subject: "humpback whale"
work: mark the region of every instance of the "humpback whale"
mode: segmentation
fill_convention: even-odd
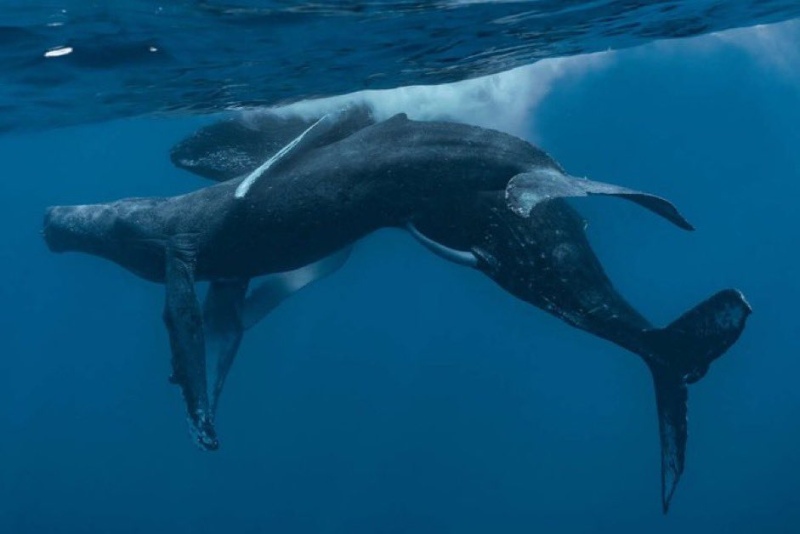
[[[740,335],[751,309],[740,292],[730,289],[719,292],[664,328],[655,328],[617,293],[593,252],[584,231],[584,221],[564,198],[606,194],[634,201],[685,230],[693,228],[672,204],[660,197],[614,185],[572,177],[546,153],[523,140],[496,131],[448,122],[416,122],[401,114],[378,123],[357,107],[282,128],[245,127],[234,121],[210,126],[175,146],[172,159],[179,166],[221,182],[185,195],[167,198],[135,198],[100,204],[50,207],[45,212],[44,237],[51,251],[80,251],[109,259],[145,279],[165,285],[164,321],[169,333],[174,383],[180,386],[196,443],[205,450],[218,448],[213,414],[244,330],[256,323],[289,294],[335,270],[346,258],[349,245],[380,227],[405,227],[425,246],[449,261],[478,269],[510,293],[579,328],[613,342],[641,357],[653,375],[659,420],[662,463],[662,505],[665,513],[684,468],[688,385],[699,380]],[[210,281],[209,292],[202,307],[195,292],[196,281]],[[207,358],[217,363],[207,379]],[[250,289],[252,278],[269,275]],[[226,154],[213,154],[217,147],[225,147]]]

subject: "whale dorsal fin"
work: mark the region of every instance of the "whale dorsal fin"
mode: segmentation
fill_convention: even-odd
[[[362,112],[360,108],[349,106],[325,115],[315,122],[249,174],[244,179],[237,187],[234,194],[235,198],[244,198],[255,183],[271,170],[296,158],[316,146],[316,142],[344,121],[350,118],[353,114]]]
[[[617,196],[636,203],[663,217],[679,227],[688,230],[694,230],[693,226],[682,216],[674,205],[661,197],[624,187],[569,176],[553,168],[543,168],[514,176],[507,185],[505,192],[506,200],[511,210],[523,217],[528,217],[532,209],[538,204],[555,198],[582,197],[593,195]]]

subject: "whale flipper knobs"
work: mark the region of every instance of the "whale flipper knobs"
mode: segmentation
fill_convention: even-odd
[[[583,197],[591,195],[604,195],[617,196],[634,202],[663,217],[684,230],[694,230],[693,226],[682,216],[674,205],[661,197],[615,185],[578,178],[567,175],[554,168],[544,167],[512,177],[506,188],[506,196],[510,209],[521,216],[527,217],[536,205],[555,198]]]

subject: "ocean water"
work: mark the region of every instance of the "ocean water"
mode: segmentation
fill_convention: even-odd
[[[2,0],[0,28],[0,132],[40,128],[149,114],[208,113],[227,107],[267,105],[321,95],[329,96],[364,89],[381,89],[420,84],[440,84],[499,72],[546,58],[622,48],[666,38],[691,36],[732,28],[783,21],[800,16],[800,4],[795,0],[588,0],[318,0],[310,3],[293,0],[143,0],[31,2],[27,0]],[[13,105],[23,99],[26,106]]]
[[[656,324],[665,324],[717,290],[732,286],[742,290],[755,310],[740,340],[690,392],[687,466],[668,515],[661,515],[658,434],[651,378],[639,358],[567,325],[510,296],[478,273],[441,261],[400,231],[383,230],[358,243],[350,260],[339,272],[292,297],[246,335],[219,410],[220,451],[198,452],[188,437],[179,390],[168,383],[170,350],[162,322],[163,290],[93,256],[49,253],[40,235],[43,210],[48,205],[97,202],[131,196],[172,195],[202,187],[206,182],[170,166],[169,147],[216,117],[180,115],[156,116],[157,104],[113,114],[51,89],[59,104],[50,111],[23,96],[3,102],[17,122],[0,140],[0,157],[5,164],[0,218],[0,329],[5,346],[0,359],[0,459],[0,533],[445,533],[695,533],[800,533],[800,414],[797,256],[800,179],[800,23],[752,27],[740,16],[733,32],[649,43],[634,48],[552,59],[493,78],[455,86],[370,94],[374,106],[504,128],[545,148],[573,174],[657,192],[673,201],[698,229],[684,233],[635,206],[612,199],[591,198],[573,203],[588,218],[591,242],[618,289]],[[96,78],[71,82],[88,93]],[[345,82],[330,94],[360,89]],[[201,110],[222,109],[205,101]],[[107,116],[130,118],[97,122]]]

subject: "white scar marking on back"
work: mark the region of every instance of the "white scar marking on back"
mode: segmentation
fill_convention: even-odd
[[[256,181],[279,162],[288,158],[302,148],[306,146],[323,134],[340,121],[343,115],[351,111],[351,108],[345,108],[337,112],[330,113],[325,115],[309,127],[296,138],[284,147],[256,169],[241,182],[234,193],[235,198],[243,198]]]

